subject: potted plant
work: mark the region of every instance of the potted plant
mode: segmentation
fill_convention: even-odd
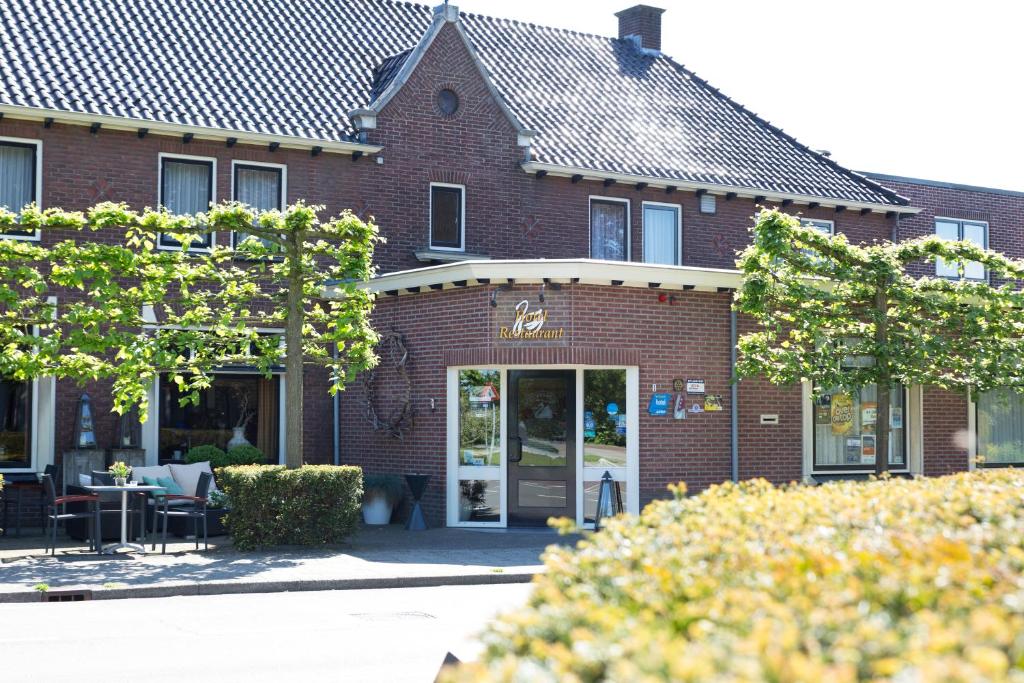
[[[237,389],[234,394],[239,406],[239,412],[237,421],[235,425],[232,429],[233,434],[231,439],[227,443],[227,451],[238,446],[246,446],[251,445],[245,436],[245,431],[249,423],[256,415],[255,411],[249,408],[249,397],[248,393]]]
[[[113,476],[115,485],[118,486],[125,486],[131,469],[127,464],[121,461],[117,461],[110,466],[108,470],[109,474]]]
[[[404,492],[403,480],[397,475],[391,474],[372,474],[364,476],[364,492],[362,508],[364,522],[369,525],[385,525],[389,523],[394,506],[401,500]]]

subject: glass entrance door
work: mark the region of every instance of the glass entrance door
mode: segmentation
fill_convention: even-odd
[[[509,371],[508,413],[509,417],[507,467],[509,525],[517,526],[543,526],[548,518],[554,516],[576,517],[575,371]]]

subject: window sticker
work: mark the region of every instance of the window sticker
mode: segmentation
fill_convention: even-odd
[[[853,410],[853,399],[851,395],[843,393],[833,395],[831,405],[831,424],[832,434],[839,436],[844,435],[850,432],[853,426],[854,411]]]

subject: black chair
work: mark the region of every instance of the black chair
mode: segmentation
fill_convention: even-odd
[[[141,543],[145,544],[146,532],[146,495],[143,491],[138,493],[130,493],[129,510],[129,539],[141,539]],[[120,538],[121,493],[100,493],[100,526],[99,533],[101,540],[103,536],[102,523],[104,515],[116,515],[117,538]],[[92,484],[110,486],[115,484],[114,477],[109,472],[101,471],[91,471]],[[138,524],[138,533],[135,532],[136,524]],[[138,519],[136,523],[136,514]]]
[[[198,532],[199,520],[202,519],[204,549],[208,549],[207,520],[207,508],[209,488],[212,481],[212,475],[204,471],[199,477],[195,496],[175,494],[163,494],[156,499],[154,525],[163,516],[162,539],[162,553],[166,553],[166,543],[169,517],[175,517],[193,520],[196,550],[199,548],[199,537]],[[171,501],[187,501],[181,505],[170,506]],[[156,542],[155,538],[152,547],[155,551]]]
[[[73,495],[57,496],[56,487],[52,476],[48,474],[42,474],[42,482],[46,504],[46,512],[45,519],[47,526],[45,530],[51,555],[55,554],[57,525],[61,522],[73,519],[91,519],[90,549],[99,551],[101,544],[98,534],[99,526],[99,496],[94,494],[86,495]],[[68,512],[66,506],[70,503],[87,503],[85,511],[75,512]],[[60,511],[63,505],[64,511]]]

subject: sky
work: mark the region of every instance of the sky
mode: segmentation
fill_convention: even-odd
[[[987,0],[951,3],[946,0],[761,0],[649,0],[645,3],[664,8],[662,50],[742,104],[812,148],[830,150],[835,161],[857,170],[1024,191],[1024,33],[1024,2]],[[617,37],[616,12],[637,3],[626,0],[451,0],[460,10]]]

